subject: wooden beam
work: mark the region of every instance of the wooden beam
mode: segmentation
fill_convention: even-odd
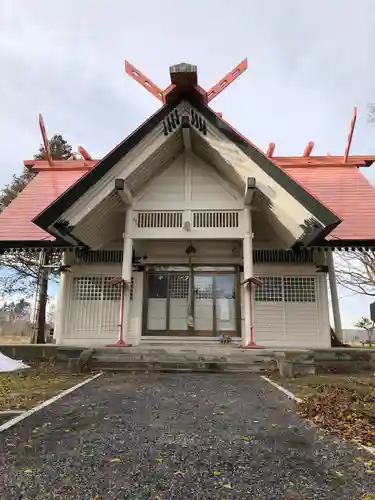
[[[305,157],[309,157],[314,147],[314,142],[310,141],[307,145],[304,151],[303,156]]]
[[[226,88],[238,78],[242,73],[246,71],[248,66],[248,61],[246,57],[242,62],[238,64],[235,68],[224,76],[217,84],[210,88],[207,92],[207,102],[209,102],[222,92]]]
[[[115,179],[115,190],[126,205],[131,205],[132,203],[132,196],[130,191],[125,182],[123,178],[119,178]]]
[[[256,178],[252,177],[247,178],[247,179],[245,191],[244,202],[245,205],[250,206],[252,205],[254,198],[255,195],[257,191],[256,182]]]
[[[350,125],[348,138],[344,156],[344,163],[346,163],[348,159],[350,151],[355,126],[357,117],[357,107],[354,107],[353,117]]]
[[[51,167],[53,164],[48,137],[46,131],[42,114],[39,114],[39,124],[42,136],[45,152],[45,157]]]
[[[153,82],[137,69],[133,65],[127,61],[125,61],[125,72],[141,85],[149,92],[162,102],[163,102],[163,90],[160,88]]]
[[[267,157],[273,157],[273,156],[275,149],[275,143],[271,142],[269,145],[266,153]]]
[[[80,145],[78,148],[78,151],[83,158],[88,161],[92,160],[92,158],[91,156],[84,147]]]

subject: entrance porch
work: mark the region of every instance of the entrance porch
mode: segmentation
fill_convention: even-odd
[[[56,330],[56,342],[63,345],[103,346],[116,343],[121,333],[126,342],[133,345],[163,343],[207,343],[218,342],[224,334],[230,335],[234,343],[245,345],[249,342],[249,325],[253,323],[256,343],[269,348],[326,348],[330,346],[327,283],[327,273],[317,271],[326,258],[325,251],[307,250],[299,252],[271,249],[256,249],[245,255],[246,242],[238,240],[133,240],[131,256],[120,249],[70,253],[66,257],[71,272],[65,272],[61,285],[59,321]],[[251,260],[252,274],[262,283],[253,292],[253,318],[249,317],[249,298],[243,283],[246,260]],[[118,283],[130,265],[129,285],[123,297]],[[189,256],[186,250],[192,246],[196,250]]]

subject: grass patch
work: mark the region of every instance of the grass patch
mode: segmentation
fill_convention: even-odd
[[[74,386],[88,376],[87,374],[76,374],[65,371],[51,362],[36,362],[30,364],[31,368],[16,373],[0,374],[0,410],[27,410],[68,388]]]
[[[16,345],[21,344],[25,345],[26,344],[30,344],[31,340],[31,336],[29,335],[4,335],[0,336],[0,344],[4,344],[3,345],[7,344]]]
[[[278,380],[282,385],[301,398],[303,402],[296,405],[298,414],[333,433],[337,434],[346,439],[350,439],[369,447],[375,446],[375,375],[332,375],[297,377],[288,379]]]

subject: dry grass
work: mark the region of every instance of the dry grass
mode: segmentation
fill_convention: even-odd
[[[304,400],[296,406],[299,415],[332,432],[346,439],[355,441],[369,447],[375,447],[375,376],[371,374],[342,375],[334,374],[330,375],[298,377],[278,381],[283,385]]]
[[[29,409],[64,390],[73,386],[83,380],[87,375],[74,374],[61,370],[61,368],[48,362],[40,362],[32,364],[31,368],[17,373],[4,374],[0,374],[0,410],[25,410]]]
[[[4,336],[0,336],[0,344],[16,344],[14,345],[21,344],[29,344],[31,339],[31,335],[20,336],[22,335],[6,335]]]
[[[333,374],[329,374],[325,375],[319,375],[299,376],[291,378],[280,378],[278,381],[282,386],[287,388],[296,395],[301,398],[305,398],[317,394],[322,387],[338,387],[351,389],[360,387],[363,388],[370,393],[375,383],[375,376],[372,374],[357,374],[353,375]]]

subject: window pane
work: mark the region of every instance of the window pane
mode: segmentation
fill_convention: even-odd
[[[149,298],[167,298],[168,284],[167,276],[160,274],[150,274],[149,279],[148,288],[149,286],[148,295]]]

